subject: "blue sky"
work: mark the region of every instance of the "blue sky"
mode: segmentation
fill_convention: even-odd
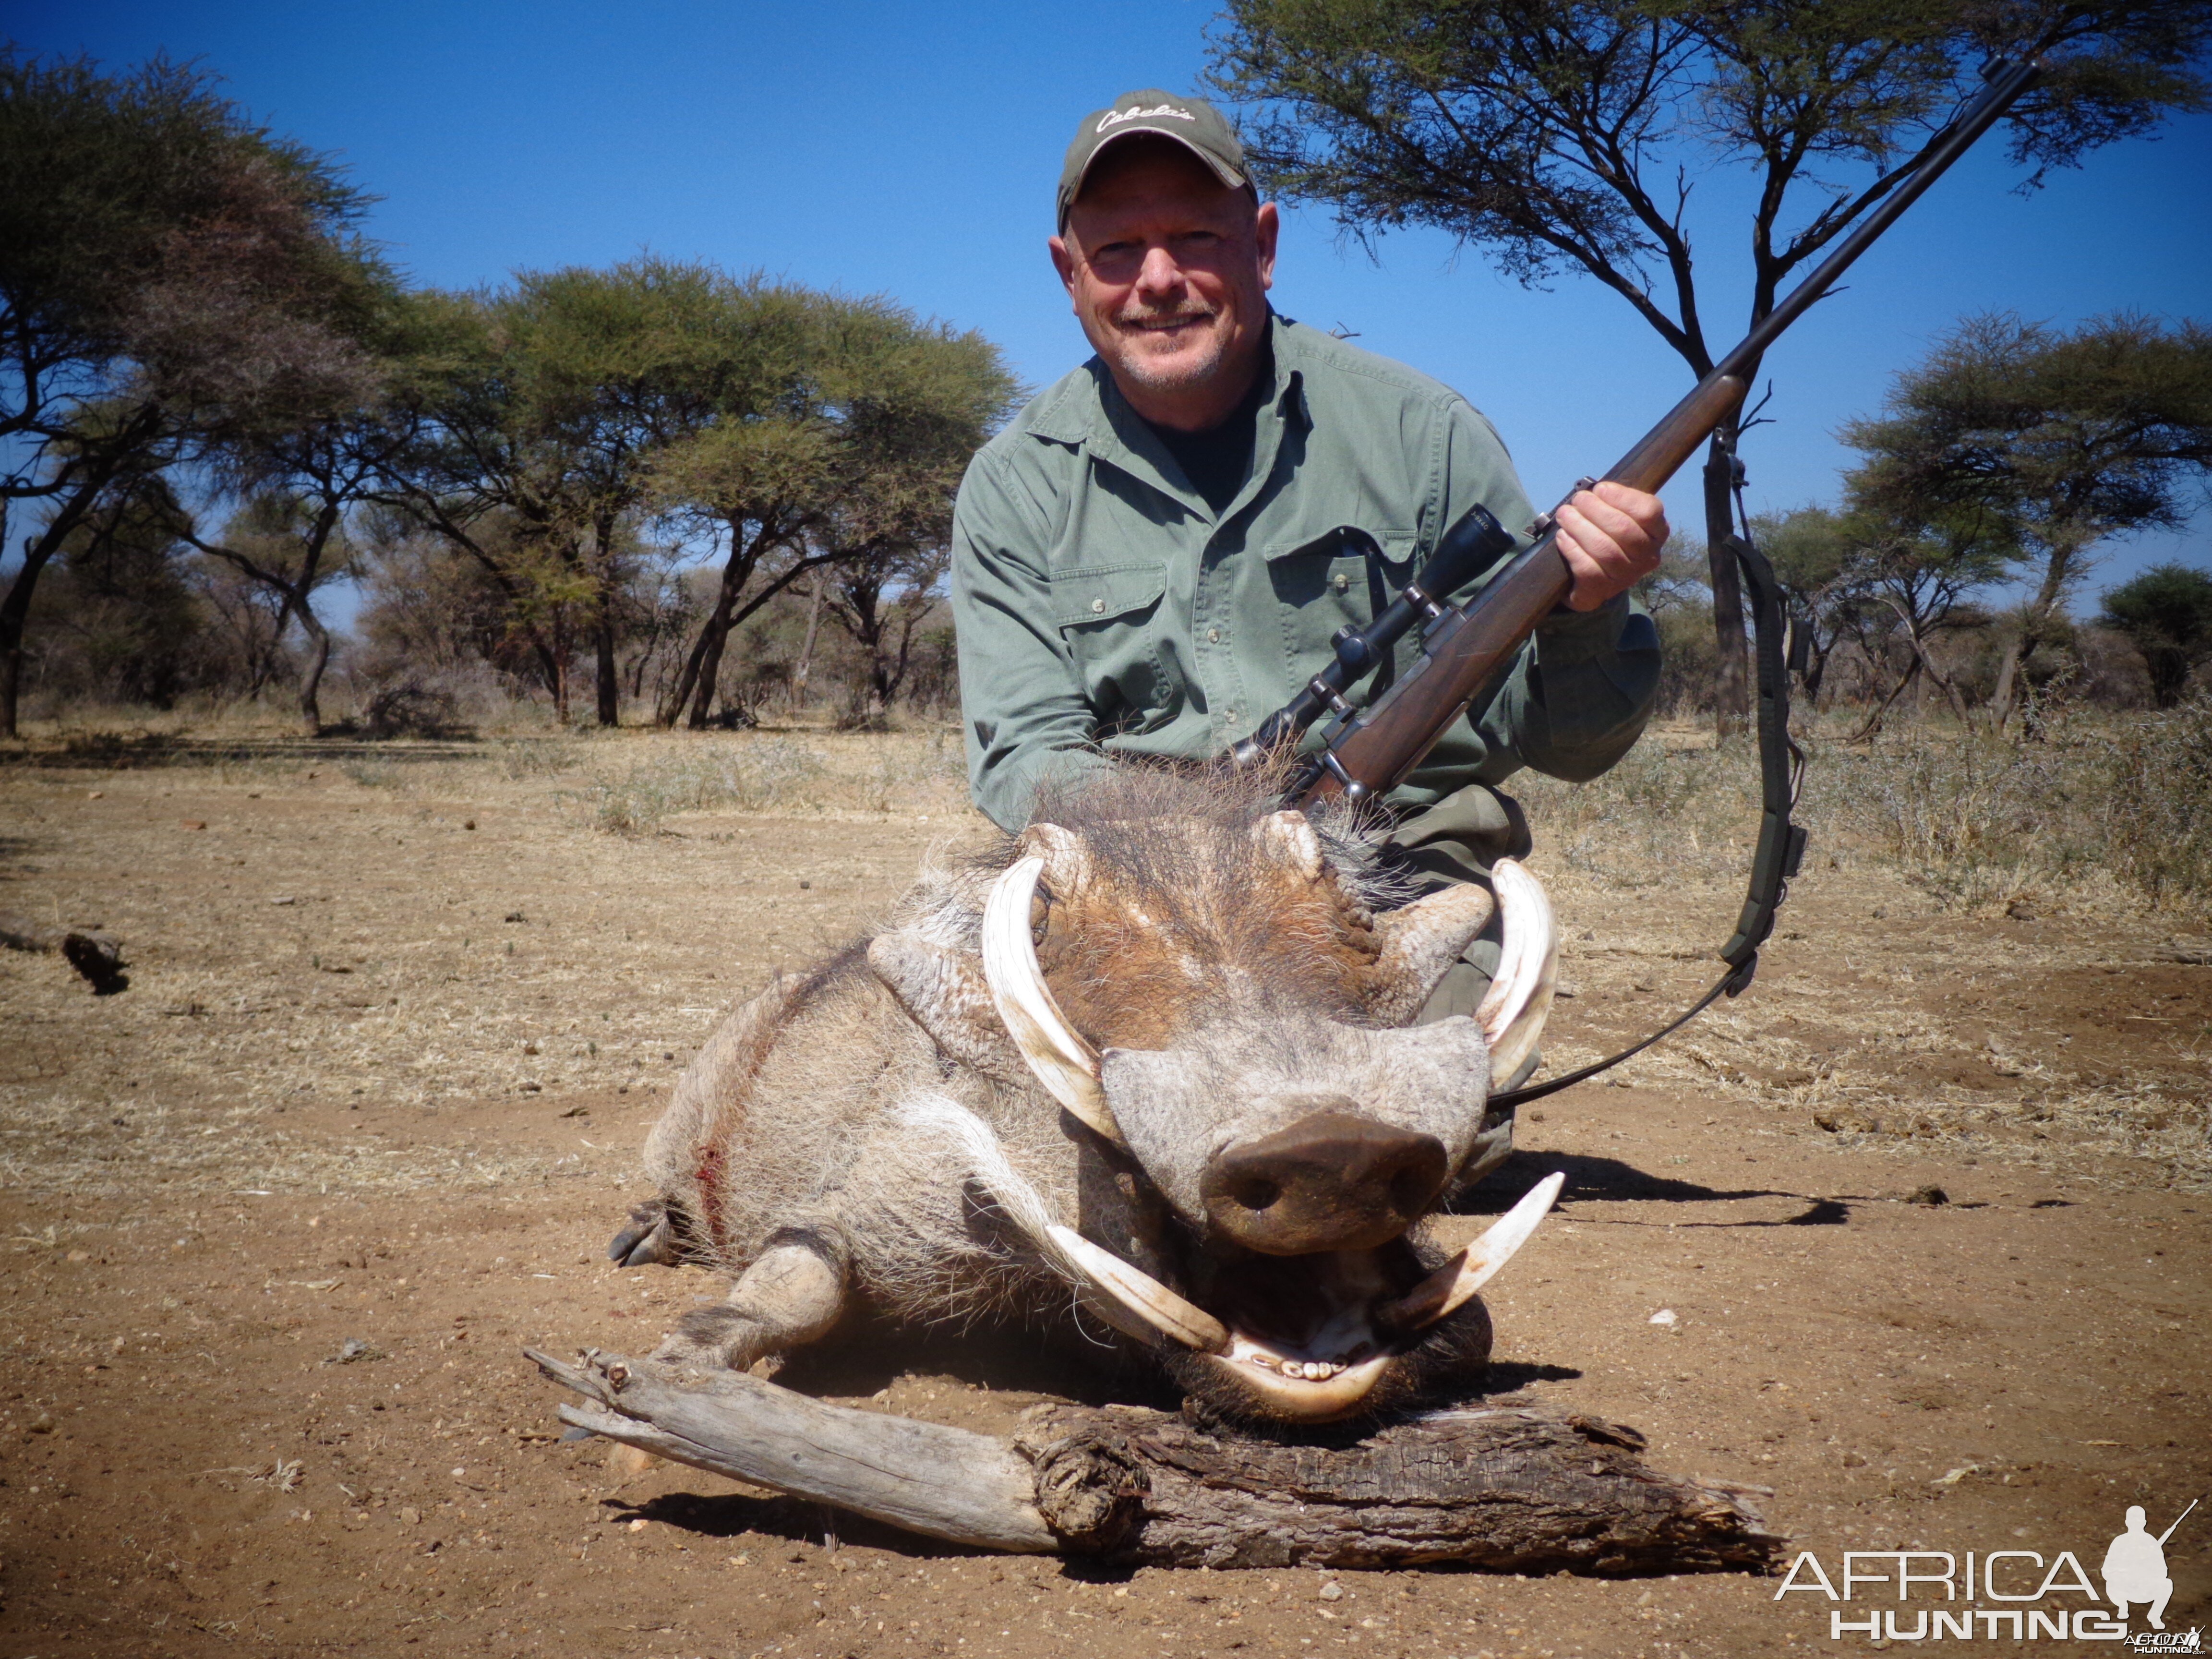
[[[515,269],[612,262],[646,249],[858,292],[881,293],[998,340],[1027,383],[1045,385],[1086,352],[1042,251],[1060,155],[1079,117],[1130,87],[1194,88],[1213,6],[1206,0],[1129,0],[1108,7],[629,3],[152,3],[3,2],[0,33],[34,52],[84,52],[118,66],[163,50],[219,72],[234,97],[274,128],[332,154],[381,202],[370,227],[416,282],[448,287],[496,283]],[[1775,507],[1831,498],[1850,453],[1830,435],[1844,420],[1876,408],[1891,380],[1963,313],[1998,307],[2064,325],[2118,307],[2212,318],[2212,117],[2170,125],[2159,142],[2113,146],[2024,198],[1992,146],[1962,162],[1856,270],[1850,289],[1798,326],[1770,358],[1775,421],[1746,444],[1754,504]],[[1275,299],[1288,315],[1338,329],[1456,386],[1497,422],[1539,500],[1607,464],[1687,386],[1687,371],[1621,301],[1583,280],[1529,294],[1433,234],[1394,235],[1374,260],[1340,242],[1325,215],[1289,214]],[[1729,176],[1717,171],[1698,186],[1712,332],[1732,334],[1744,304]],[[2110,548],[2097,587],[2160,557],[2212,565],[2212,511],[2182,532]],[[1695,519],[1694,487],[1686,476],[1668,492],[1678,523]]]

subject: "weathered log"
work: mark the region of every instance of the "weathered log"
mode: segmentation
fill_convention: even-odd
[[[1662,1474],[1634,1455],[1644,1443],[1636,1431],[1590,1418],[1505,1407],[1438,1412],[1376,1430],[1270,1441],[1138,1407],[1036,1407],[1012,1442],[955,1428],[832,1406],[738,1372],[705,1376],[590,1352],[574,1366],[531,1352],[546,1376],[599,1404],[560,1408],[564,1421],[680,1462],[842,1508],[939,1539],[1000,1550],[1083,1555],[1123,1565],[1369,1568],[1453,1563],[1504,1571],[1617,1574],[1771,1569],[1783,1544],[1747,1500],[1759,1490]]]
[[[0,914],[0,946],[28,952],[59,952],[98,994],[111,994],[128,988],[119,943],[103,932],[46,927],[22,916]]]

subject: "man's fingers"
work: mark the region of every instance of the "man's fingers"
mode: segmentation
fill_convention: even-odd
[[[1558,545],[1574,577],[1568,604],[1571,610],[1595,610],[1656,568],[1668,532],[1662,507],[1656,497],[1615,483],[1601,483],[1595,489],[1580,491],[1557,512]]]

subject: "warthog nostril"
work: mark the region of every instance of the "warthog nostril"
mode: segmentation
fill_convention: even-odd
[[[1279,1255],[1378,1246],[1400,1234],[1431,1206],[1446,1176],[1446,1154],[1437,1138],[1391,1126],[1357,1113],[1348,1100],[1309,1115],[1273,1134],[1231,1146],[1215,1156],[1200,1184],[1210,1218],[1227,1236],[1255,1249]]]
[[[1281,1187],[1275,1182],[1263,1178],[1250,1178],[1237,1182],[1228,1195],[1236,1204],[1253,1212],[1265,1211],[1277,1202],[1281,1196]]]

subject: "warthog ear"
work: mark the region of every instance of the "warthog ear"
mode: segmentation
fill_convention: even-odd
[[[907,1012],[950,1057],[1003,1084],[1018,1088],[1033,1083],[1030,1071],[998,1017],[988,987],[974,956],[933,943],[911,929],[881,934],[871,941],[866,952],[868,965]]]
[[[1048,869],[1057,869],[1062,861],[1079,854],[1081,842],[1074,832],[1059,824],[1041,821],[1030,823],[1017,838],[1018,856],[1036,856],[1044,860]],[[1063,877],[1068,872],[1060,870]]]
[[[1376,915],[1373,927],[1382,951],[1371,971],[1374,988],[1369,1005],[1377,1017],[1394,1025],[1405,1024],[1417,1014],[1442,976],[1490,920],[1495,907],[1489,890],[1472,884],[1456,884],[1442,889],[1399,909]]]

